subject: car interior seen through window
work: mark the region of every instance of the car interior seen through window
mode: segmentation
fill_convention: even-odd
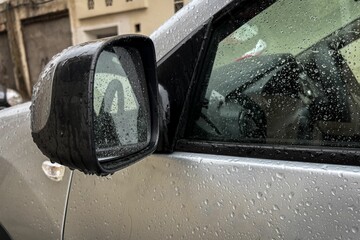
[[[321,0],[286,1],[279,0],[249,20],[243,13],[231,14],[230,18],[215,28],[207,55],[208,64],[204,74],[206,83],[200,94],[201,104],[195,112],[193,122],[188,128],[187,137],[191,139],[225,142],[258,143],[292,145],[325,146],[359,147],[360,129],[360,66],[356,64],[360,58],[360,4],[355,1]]]

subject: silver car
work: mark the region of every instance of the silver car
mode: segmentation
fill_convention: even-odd
[[[4,109],[8,107],[14,106],[18,104],[23,103],[24,101],[20,93],[15,90],[8,88],[4,85],[0,83],[0,110]]]
[[[316,239],[360,239],[360,2],[352,0],[270,0],[194,0],[149,37],[133,35],[119,36],[68,48],[54,57],[42,72],[34,89],[32,102],[0,111],[0,239]]]

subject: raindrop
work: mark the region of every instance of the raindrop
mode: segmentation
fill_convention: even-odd
[[[333,189],[332,188],[331,193],[334,197],[336,194],[336,193],[335,189]]]
[[[294,197],[295,193],[294,192],[290,192],[289,197],[288,195],[289,199],[292,199]]]
[[[354,206],[352,205],[347,208],[351,211],[354,211]]]
[[[276,203],[273,207],[274,212],[275,211],[279,210],[278,204],[277,206]]]
[[[276,177],[280,179],[284,179],[285,177],[286,176],[282,173],[276,173]]]

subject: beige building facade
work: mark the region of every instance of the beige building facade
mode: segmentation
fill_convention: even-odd
[[[123,34],[138,34],[149,35],[191,0],[0,0],[0,83],[8,87],[18,90],[25,98],[29,99],[31,95],[33,86],[36,82],[41,71],[51,57],[65,48],[72,45],[96,39]]]
[[[160,26],[177,11],[191,0],[91,0],[85,1],[69,0],[69,7],[73,32],[73,43],[79,43],[100,38],[123,34],[130,34],[135,33],[149,35]]]

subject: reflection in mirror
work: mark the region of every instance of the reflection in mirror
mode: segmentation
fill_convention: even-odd
[[[110,160],[124,156],[123,152],[126,148],[127,152],[131,151],[134,153],[146,147],[149,143],[151,134],[150,121],[150,115],[146,110],[149,103],[145,101],[144,94],[147,93],[143,78],[144,74],[139,53],[135,49],[119,47],[111,47],[105,49],[101,52],[97,61],[95,70],[93,98],[94,116],[94,127],[95,143],[98,160],[103,161]]]

